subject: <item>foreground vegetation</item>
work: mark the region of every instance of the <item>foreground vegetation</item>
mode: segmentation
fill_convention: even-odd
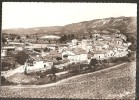
[[[2,86],[1,89],[1,97],[15,97],[34,98],[76,98],[76,99],[80,97],[80,98],[97,99],[131,99],[135,98],[135,62],[131,62],[129,63],[124,64],[114,67],[116,68],[112,68],[105,70],[91,73],[82,75],[68,79],[58,84],[51,86],[44,85],[40,86],[25,86],[27,85],[21,86]]]

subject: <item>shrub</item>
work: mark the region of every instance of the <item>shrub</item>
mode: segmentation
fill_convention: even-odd
[[[1,67],[2,71],[5,71],[10,69],[13,68],[12,64],[8,62],[4,61],[5,62],[2,62],[1,66],[2,64],[2,69]]]
[[[61,57],[57,57],[56,60],[62,60],[62,58]]]
[[[20,51],[15,55],[16,63],[17,61],[20,65],[24,65],[24,64],[28,58],[30,56],[24,51]]]
[[[34,51],[38,52],[42,52],[41,51],[40,49],[36,49],[35,47]]]
[[[43,49],[44,52],[48,51],[49,53],[50,49],[51,48],[47,48],[47,47]]]

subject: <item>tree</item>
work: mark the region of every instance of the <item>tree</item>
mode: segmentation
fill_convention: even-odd
[[[50,80],[52,81],[56,81],[56,74],[54,74],[58,72],[58,69],[53,65],[50,71]]]
[[[20,39],[22,37],[18,36],[17,35],[17,39]]]
[[[12,65],[8,62],[4,61],[3,60],[1,65],[2,69],[1,67],[2,71],[5,71],[10,69]]]
[[[43,49],[44,52],[49,51],[50,51],[50,49],[46,47],[46,48]]]
[[[51,74],[54,75],[55,75],[56,71],[57,73],[57,68],[53,65],[50,71]]]
[[[128,47],[131,51],[136,51],[137,47],[136,49],[136,44],[135,43],[131,45]]]
[[[26,35],[26,38],[29,38],[29,35]]]
[[[6,38],[3,36],[2,37],[2,42],[4,45],[6,41],[7,42]]]
[[[18,41],[21,43],[22,41],[23,40]]]
[[[56,60],[62,60],[62,58],[61,57],[57,57]]]
[[[68,36],[64,34],[60,39],[60,42],[65,42],[68,38],[66,37]]]
[[[24,51],[20,51],[15,55],[15,59],[16,61],[17,62],[22,65],[24,65],[25,61],[28,59],[29,55]]]
[[[92,65],[94,69],[95,69],[98,62],[97,60],[93,58],[93,60],[92,58],[89,64],[89,68],[92,68]]]
[[[16,36],[15,34],[10,34],[11,41],[12,40],[14,40]]]
[[[75,35],[73,34],[71,34],[71,39],[75,39]]]

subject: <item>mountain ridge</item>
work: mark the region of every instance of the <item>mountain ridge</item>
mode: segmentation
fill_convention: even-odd
[[[123,32],[126,33],[136,33],[137,31],[136,25],[137,19],[137,17],[135,16],[130,17],[126,17],[120,16],[122,17],[113,17],[100,19],[96,19],[88,21],[83,21],[81,22],[68,24],[63,26],[57,26],[41,27],[24,28],[20,28],[6,29],[2,30],[2,33],[6,33],[10,34],[8,33],[19,34],[42,34],[40,33],[45,34],[59,34],[57,35],[66,34],[72,33],[77,34],[86,34],[101,33],[103,31],[107,31],[112,32],[112,30],[119,30],[122,34]]]

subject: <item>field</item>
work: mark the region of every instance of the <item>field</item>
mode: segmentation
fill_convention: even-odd
[[[34,98],[76,98],[99,99],[134,99],[135,97],[135,85],[136,79],[135,81],[136,67],[136,63],[134,62],[130,62],[132,63],[125,63],[121,65],[113,67],[113,68],[104,69],[104,70],[86,74],[81,75],[69,78],[70,79],[66,79],[59,82],[45,85],[21,86],[2,86],[1,89],[1,97],[15,97]]]

